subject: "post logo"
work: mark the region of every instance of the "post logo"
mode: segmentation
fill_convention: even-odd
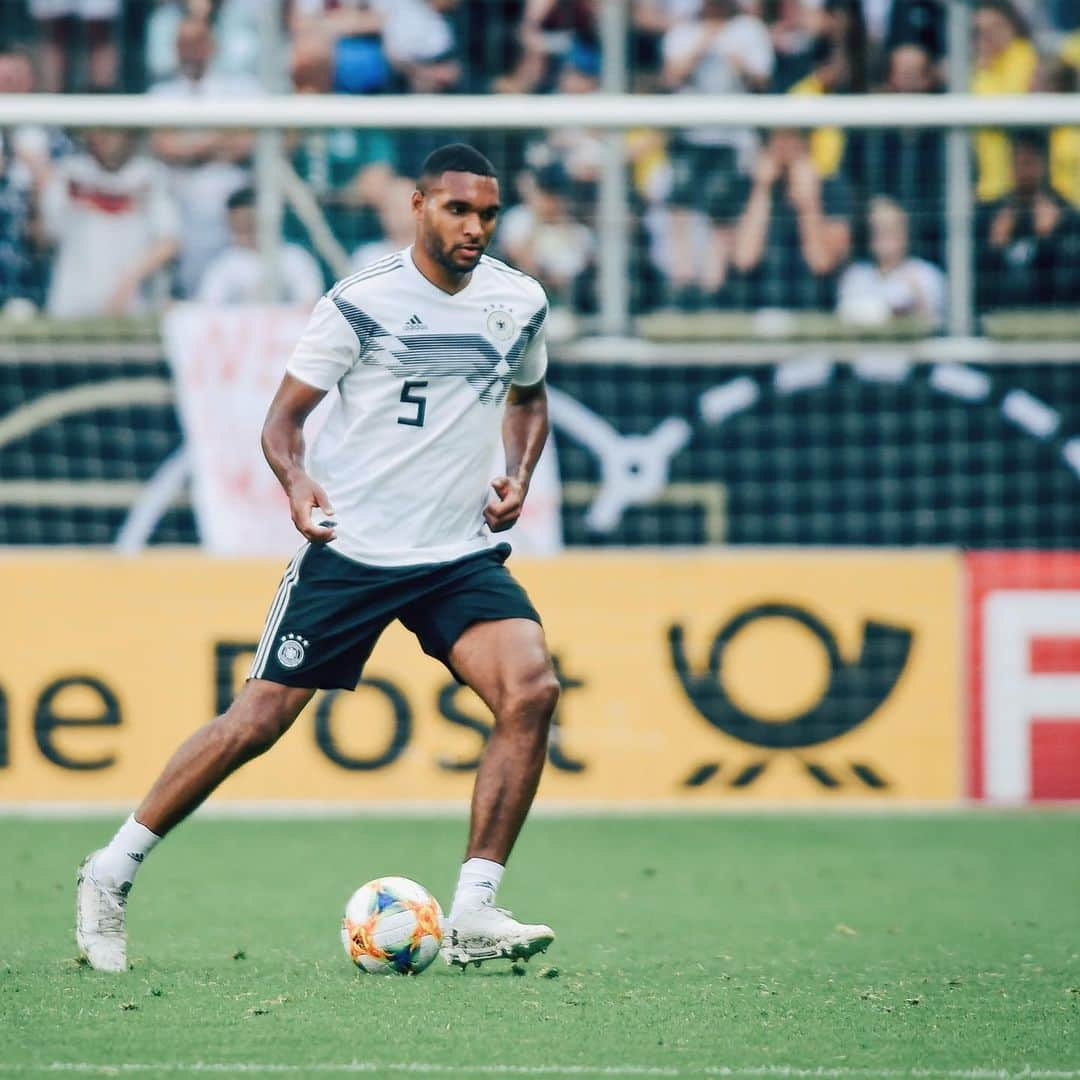
[[[852,661],[843,658],[834,634],[820,618],[799,606],[783,603],[763,603],[738,613],[715,634],[704,672],[693,673],[684,650],[684,628],[677,624],[669,627],[668,638],[673,667],[692,705],[709,724],[738,741],[769,751],[794,751],[833,741],[864,723],[892,693],[907,665],[913,637],[908,629],[871,620],[863,623],[859,653]],[[740,633],[759,619],[788,619],[807,629],[819,642],[828,660],[827,684],[819,699],[811,706],[781,722],[756,716],[734,701],[724,682],[723,661],[725,653]],[[887,783],[870,764],[854,762],[851,767],[856,780],[870,788],[886,787]],[[807,771],[823,787],[839,786],[840,781],[824,766],[807,760]],[[734,783],[745,787],[758,778],[767,766],[767,759],[746,767]],[[719,762],[699,766],[685,784],[697,787],[720,769]]]

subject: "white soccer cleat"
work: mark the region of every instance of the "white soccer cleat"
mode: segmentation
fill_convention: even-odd
[[[79,868],[77,879],[76,918],[76,940],[81,953],[92,968],[102,971],[118,972],[127,971],[126,906],[130,882],[118,889],[107,886],[97,881],[91,871],[92,861],[98,852],[94,852],[85,859]]]
[[[482,905],[462,912],[447,921],[442,950],[446,964],[465,967],[470,963],[479,964],[485,960],[497,959],[526,960],[536,953],[545,951],[554,940],[555,936],[551,928],[542,924],[529,925],[519,922],[507,910],[490,905]]]

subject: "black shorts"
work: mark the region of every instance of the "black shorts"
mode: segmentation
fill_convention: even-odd
[[[452,646],[470,625],[482,621],[522,618],[541,621],[524,590],[503,565],[511,550],[506,543],[450,562],[404,567],[375,567],[353,561],[324,546],[308,545],[299,551],[287,568],[273,601],[249,676],[289,686],[324,689],[354,689],[381,632],[396,618],[417,636],[424,651],[444,663],[457,678],[448,660]]]

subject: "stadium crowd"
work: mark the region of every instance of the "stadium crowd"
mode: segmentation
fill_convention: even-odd
[[[631,129],[624,138],[631,206],[633,308],[837,310],[846,319],[877,323],[904,316],[938,327],[945,317],[945,135],[925,128],[862,132],[701,128],[673,133]],[[282,61],[268,84],[261,44],[262,0],[0,0],[0,92],[138,92],[197,100],[273,93],[593,93],[601,86],[600,0],[284,0],[281,25]],[[240,303],[260,296],[262,265],[255,251],[252,134],[203,131],[61,131],[24,127],[0,132],[0,307],[10,315],[39,308],[56,317],[145,314],[173,297]],[[943,94],[948,73],[944,0],[628,0],[630,91],[677,94]],[[971,142],[978,308],[1069,304],[1080,300],[1080,129],[978,131]],[[343,130],[287,133],[284,144],[290,175],[279,278],[285,299],[310,304],[344,265],[360,266],[410,239],[409,176],[443,133]],[[462,131],[458,135],[482,146],[505,177],[507,204],[496,251],[543,281],[555,303],[586,314],[595,309],[596,220],[604,141],[582,129],[540,135]],[[972,93],[1077,92],[1080,81],[1080,4],[1066,0],[975,0]]]

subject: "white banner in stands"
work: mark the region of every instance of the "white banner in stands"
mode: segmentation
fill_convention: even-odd
[[[261,453],[260,434],[267,408],[279,383],[288,358],[307,321],[306,310],[274,305],[218,306],[185,304],[174,306],[164,320],[163,335],[177,390],[178,405],[192,471],[192,500],[203,548],[215,555],[292,554],[301,541],[292,524],[286,498]],[[562,550],[558,470],[553,444],[549,444],[538,467],[522,521],[507,536],[519,553],[548,554]],[[336,392],[331,392],[306,422],[305,439],[311,445]],[[501,452],[491,471],[494,477],[502,468]]]

